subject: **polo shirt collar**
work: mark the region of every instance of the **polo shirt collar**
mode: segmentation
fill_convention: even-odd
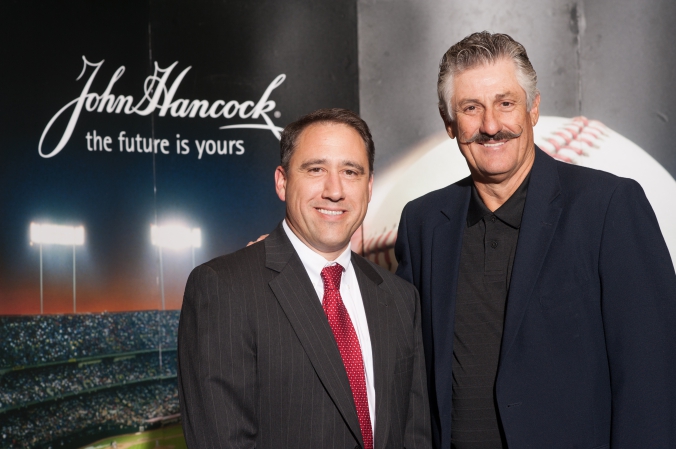
[[[530,176],[530,172],[522,183],[507,201],[494,212],[491,212],[485,205],[473,183],[471,187],[472,191],[468,210],[467,221],[467,227],[473,226],[483,218],[493,214],[503,222],[514,228],[519,229],[523,213],[528,187]]]

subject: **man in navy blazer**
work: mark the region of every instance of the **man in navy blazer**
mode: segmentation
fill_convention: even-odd
[[[676,448],[676,273],[654,213],[641,187],[635,181],[554,160],[534,145],[533,127],[538,121],[540,97],[536,87],[537,78],[523,47],[507,35],[483,32],[472,34],[450,48],[441,61],[438,86],[440,111],[450,138],[456,138],[472,176],[408,203],[402,214],[396,246],[398,274],[415,285],[420,291],[423,333],[435,448],[491,448]]]

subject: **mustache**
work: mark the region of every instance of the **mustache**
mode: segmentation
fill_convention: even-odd
[[[464,144],[477,143],[482,144],[488,142],[492,140],[496,141],[505,140],[509,140],[520,137],[523,132],[523,127],[520,132],[516,133],[506,130],[502,130],[492,135],[484,133],[479,131],[470,137],[463,140],[459,139],[460,143]]]

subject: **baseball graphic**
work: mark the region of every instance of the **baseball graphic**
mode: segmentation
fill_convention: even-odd
[[[642,186],[655,212],[672,258],[676,259],[676,210],[673,203],[676,196],[676,180],[655,160],[645,151],[637,145],[598,121],[580,117],[569,118],[542,116],[534,129],[534,138],[536,145],[556,159],[564,162],[601,170],[623,177],[634,179]],[[406,203],[431,191],[442,188],[469,175],[469,169],[455,142],[443,131],[418,144],[400,161],[382,172],[376,174],[372,200],[364,224],[364,254],[371,260],[393,271],[397,265],[393,250],[401,212]]]

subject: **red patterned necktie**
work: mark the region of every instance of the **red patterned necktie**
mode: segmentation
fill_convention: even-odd
[[[347,374],[357,412],[364,443],[364,449],[373,449],[373,436],[369,410],[362,353],[356,333],[349,315],[340,295],[340,284],[343,268],[339,263],[322,269],[321,275],[324,285],[323,307],[331,327],[341,355]]]

